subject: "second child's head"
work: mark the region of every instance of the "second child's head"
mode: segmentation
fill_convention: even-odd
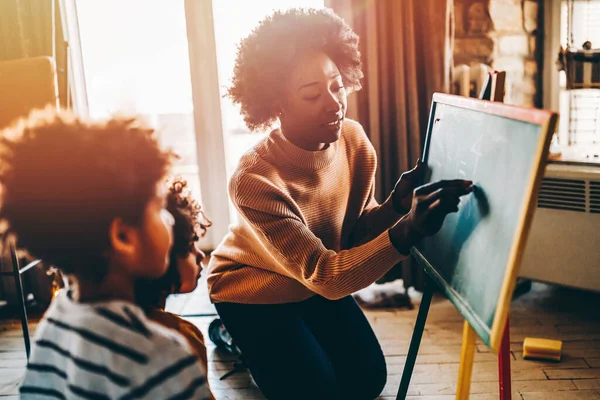
[[[136,302],[145,309],[154,308],[162,308],[164,300],[169,294],[178,293],[189,293],[195,289],[202,270],[201,263],[206,256],[198,247],[197,242],[205,233],[211,222],[203,214],[200,204],[193,199],[187,187],[187,182],[180,178],[176,178],[170,184],[166,199],[166,209],[174,218],[173,233],[173,244],[169,257],[169,266],[165,275],[160,278],[152,280],[142,279],[136,284]]]
[[[133,118],[114,118],[100,122],[81,119],[68,112],[59,112],[48,109],[31,113],[29,117],[3,132],[0,138],[0,220],[5,237],[16,237],[19,247],[27,249],[33,256],[55,266],[80,281],[99,284],[109,275],[120,275],[131,279],[160,277],[165,273],[172,239],[171,229],[172,217],[164,210],[166,190],[163,183],[171,163],[172,154],[160,148],[152,128]]]

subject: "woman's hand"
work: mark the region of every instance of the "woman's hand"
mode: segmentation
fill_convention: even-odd
[[[423,167],[423,163],[419,160],[414,168],[402,174],[400,178],[397,182],[394,189],[391,194],[393,207],[396,212],[402,215],[406,214],[410,211],[413,199],[413,193],[419,183]]]
[[[407,216],[390,229],[390,239],[401,254],[408,254],[412,246],[424,237],[433,235],[440,230],[447,215],[458,211],[458,205],[461,197],[473,192],[473,182],[464,180],[444,180],[428,184],[415,189],[410,210]]]
[[[461,197],[471,193],[473,189],[472,182],[463,180],[443,180],[437,182],[425,185],[420,187],[415,190],[411,209],[408,215],[408,219],[413,229],[420,235],[424,237],[432,235],[438,232],[441,228],[446,216],[450,213],[454,213],[458,211],[458,205]]]

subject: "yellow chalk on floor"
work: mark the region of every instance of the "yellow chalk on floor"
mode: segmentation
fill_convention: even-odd
[[[560,361],[561,357],[562,343],[561,341],[538,338],[525,338],[523,345],[523,359],[534,359],[543,360]]]

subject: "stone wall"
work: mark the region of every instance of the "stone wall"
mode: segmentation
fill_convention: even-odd
[[[507,72],[505,103],[529,106],[537,105],[541,94],[538,88],[538,76],[541,72],[539,62],[538,51],[542,51],[538,37],[542,33],[538,23],[539,6],[543,0],[520,0],[454,0],[455,24],[454,65],[483,63],[496,70]]]

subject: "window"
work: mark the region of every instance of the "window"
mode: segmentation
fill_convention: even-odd
[[[237,108],[223,96],[231,80],[238,42],[254,28],[258,22],[274,10],[295,7],[322,7],[325,0],[263,0],[256,2],[241,0],[105,0],[101,2],[82,0],[60,0],[61,12],[64,16],[70,49],[70,83],[73,87],[74,105],[77,112],[94,117],[103,117],[120,111],[140,113],[158,128],[161,142],[173,148],[180,155],[174,173],[188,179],[194,196],[200,200],[214,224],[200,244],[206,250],[213,249],[222,239],[231,223],[236,221],[237,215],[227,196],[227,182],[242,154],[267,133],[249,133]]]
[[[597,146],[600,146],[600,89],[588,89],[566,90],[566,75],[564,71],[558,72],[555,67],[559,46],[565,48],[569,45],[581,50],[584,41],[591,41],[593,48],[600,48],[600,0],[554,0],[547,3],[548,10],[546,19],[547,43],[545,49],[546,57],[545,64],[548,94],[545,99],[545,107],[558,110],[560,114],[559,143],[561,147],[570,146],[583,149],[583,153],[588,153],[590,148],[595,148],[592,152],[597,153]]]
[[[173,172],[187,179],[194,196],[200,198],[200,192],[194,128],[192,98],[184,8],[182,1],[114,0],[106,0],[102,2],[76,1],[89,115],[93,117],[105,117],[118,112],[129,112],[144,115],[158,130],[162,143],[172,148],[180,157]]]

